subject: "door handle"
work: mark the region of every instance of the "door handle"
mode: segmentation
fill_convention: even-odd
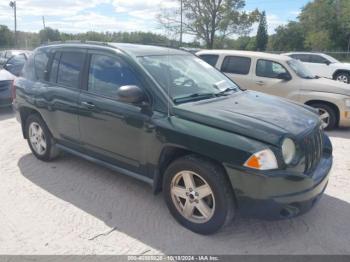
[[[87,102],[83,101],[85,102],[81,102],[81,106],[82,105],[87,108],[90,109],[94,109],[95,107],[95,105],[91,102]]]
[[[266,84],[264,83],[266,82],[261,81],[256,81],[256,84],[261,86]]]

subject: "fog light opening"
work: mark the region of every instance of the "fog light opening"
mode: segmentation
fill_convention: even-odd
[[[297,216],[300,212],[300,210],[297,203],[296,203],[284,207],[280,212],[281,217],[284,218],[289,218]]]

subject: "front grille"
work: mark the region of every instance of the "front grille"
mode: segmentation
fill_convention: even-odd
[[[318,127],[314,130],[303,138],[303,146],[305,154],[305,173],[308,174],[312,173],[316,168],[319,163],[322,156],[323,144],[323,130],[322,130]]]

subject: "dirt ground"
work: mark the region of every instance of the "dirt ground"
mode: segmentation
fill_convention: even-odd
[[[307,214],[294,219],[272,222],[239,218],[225,231],[212,236],[200,236],[181,227],[169,214],[161,194],[154,196],[150,187],[136,180],[113,172],[81,159],[67,155],[51,163],[44,163],[35,159],[28,147],[26,141],[22,139],[20,127],[10,110],[0,109],[0,254],[171,254],[350,254],[350,128],[329,132],[334,148],[334,163],[328,188],[318,205]]]

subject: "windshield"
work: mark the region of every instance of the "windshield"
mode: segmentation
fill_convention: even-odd
[[[213,98],[221,94],[228,92],[238,92],[239,88],[231,80],[211,66],[197,57],[190,55],[160,55],[156,56],[146,56],[137,58],[145,68],[149,72],[175,103],[185,102],[189,101]]]
[[[307,79],[312,79],[316,78],[315,75],[312,74],[299,60],[293,59],[286,62],[288,63],[288,64],[297,75],[302,78]]]

